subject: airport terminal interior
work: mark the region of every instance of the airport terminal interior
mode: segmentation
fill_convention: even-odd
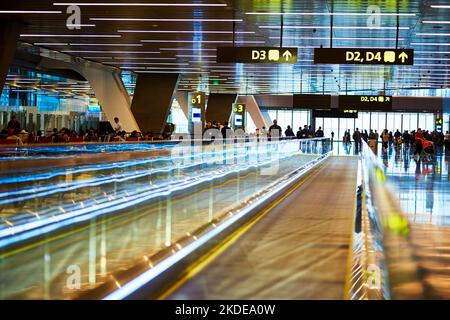
[[[65,2],[54,0],[1,0],[0,13],[0,300],[119,300],[123,299],[174,300],[404,300],[450,299],[450,0],[93,0]]]

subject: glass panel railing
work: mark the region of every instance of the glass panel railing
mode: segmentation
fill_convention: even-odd
[[[359,173],[359,202],[357,207],[355,231],[353,241],[352,271],[349,292],[349,298],[354,299],[409,299],[420,298],[422,291],[418,274],[418,269],[413,257],[412,247],[410,243],[410,227],[407,217],[402,211],[391,189],[386,180],[383,164],[366,143],[362,141],[362,148],[360,156]],[[407,287],[411,290],[399,290]]]
[[[133,267],[145,260],[147,268],[151,268],[172,254],[211,234],[212,229],[226,226],[255,204],[282,189],[329,155],[330,144],[328,139],[308,139],[287,141],[251,141],[225,144],[193,145],[178,144],[168,149],[168,155],[77,165],[65,168],[29,167],[0,175],[0,299],[21,298],[68,299],[78,297],[110,281],[113,274]]]

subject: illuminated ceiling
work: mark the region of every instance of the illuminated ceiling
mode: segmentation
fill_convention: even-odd
[[[19,0],[0,4],[0,18],[16,18],[26,22],[20,40],[27,43],[121,68],[128,71],[154,73],[179,72],[183,75],[179,90],[200,90],[216,92],[237,92],[242,94],[271,93],[353,93],[385,91],[393,95],[415,95],[418,89],[449,89],[450,35],[450,2],[445,0],[425,1],[414,0],[386,1],[301,1],[247,0],[225,1],[196,1],[180,0],[167,2],[159,1],[91,1],[59,3],[46,0]],[[313,65],[313,47],[330,47],[330,26],[331,16],[333,21],[333,47],[347,47],[396,48],[397,18],[399,19],[398,47],[415,49],[415,66],[387,66]],[[299,47],[299,62],[295,65],[272,65],[216,64],[215,58],[217,46],[232,45],[234,36],[236,46],[280,46],[281,12],[283,12],[283,46]],[[81,30],[68,30],[66,26],[68,4],[78,4],[81,9]],[[449,90],[429,90],[427,95],[448,95]],[[41,83],[37,81],[36,86],[40,88]],[[93,93],[86,89],[85,94]]]

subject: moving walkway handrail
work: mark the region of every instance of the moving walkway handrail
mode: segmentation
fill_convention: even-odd
[[[303,165],[289,173],[275,180],[268,186],[222,214],[217,218],[199,228],[173,243],[168,247],[127,270],[112,274],[110,280],[96,288],[80,295],[80,299],[136,299],[155,297],[169,283],[178,277],[190,264],[210,250],[220,241],[229,235],[240,226],[251,219],[266,206],[276,199],[297,182],[302,177],[328,158],[332,152],[323,147],[323,153],[315,159]],[[310,144],[314,142],[323,141],[325,147],[329,143],[328,139],[305,139],[304,142]]]
[[[359,164],[359,177],[360,201],[356,215],[356,226],[353,241],[352,271],[350,280],[349,299],[412,299],[419,298],[422,292],[419,278],[418,269],[413,257],[411,244],[409,240],[410,226],[408,219],[400,208],[399,204],[386,180],[383,163],[372,151],[368,145],[363,140]],[[397,289],[406,285],[414,285],[416,289],[406,295]]]

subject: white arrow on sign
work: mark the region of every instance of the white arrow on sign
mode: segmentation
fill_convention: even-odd
[[[404,52],[403,52],[399,55],[399,59],[403,60],[402,61],[402,63],[405,63],[405,60],[408,59],[408,55]]]
[[[289,60],[292,56],[292,55],[289,50],[287,50],[283,53],[283,57],[287,60],[285,61],[289,61]]]

